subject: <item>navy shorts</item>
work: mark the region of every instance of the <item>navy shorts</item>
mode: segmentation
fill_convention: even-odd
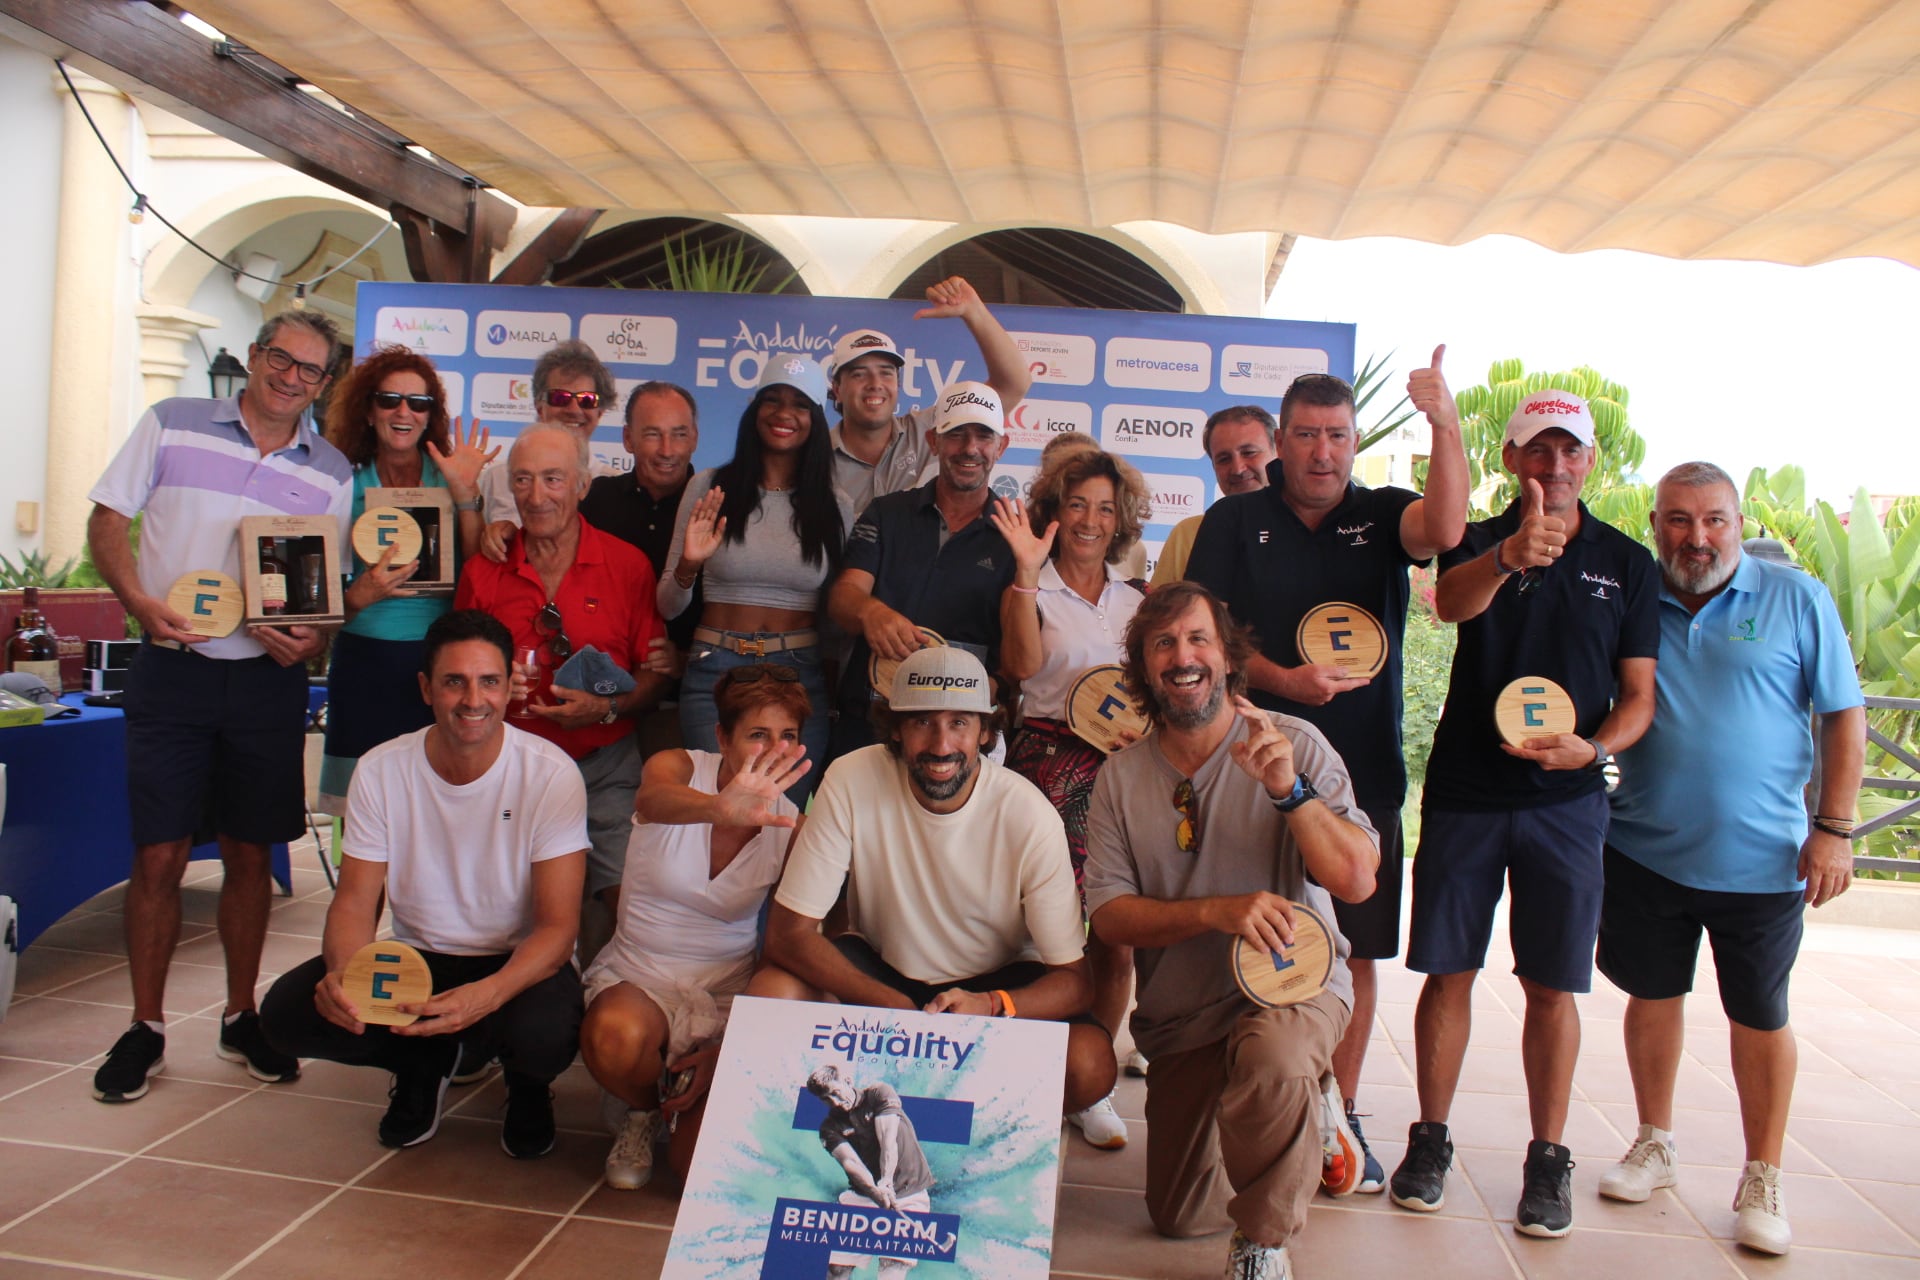
[[[1608,824],[1608,801],[1603,789],[1553,805],[1502,812],[1466,812],[1425,809],[1413,873],[1414,888],[1408,968],[1428,974],[1449,974],[1482,969],[1504,880],[1511,889],[1509,924],[1515,974],[1548,989],[1577,993],[1590,991],[1594,947],[1603,896],[1603,847]]]
[[[1805,903],[1804,892],[1746,893],[1703,890],[1680,884],[1607,847],[1605,854],[1606,882],[1597,960],[1601,972],[1627,995],[1646,1000],[1672,999],[1691,992],[1703,929],[1711,942],[1722,1006],[1731,1022],[1760,1031],[1775,1031],[1787,1025],[1789,979],[1803,936]]]
[[[219,835],[248,843],[270,844],[295,840],[305,831],[305,731],[308,687],[305,666],[283,667],[270,657],[226,661],[143,643],[134,655],[124,700],[127,740],[127,780],[134,845],[161,844],[188,837],[200,843]]]
[[[1379,837],[1380,855],[1375,892],[1361,903],[1349,903],[1336,898],[1333,903],[1339,931],[1349,941],[1352,959],[1389,959],[1399,954],[1400,945],[1404,848],[1398,807],[1380,812],[1367,811]]]

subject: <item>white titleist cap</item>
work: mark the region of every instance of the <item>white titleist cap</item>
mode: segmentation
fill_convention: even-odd
[[[916,651],[900,664],[895,673],[889,704],[893,711],[955,710],[988,714],[994,709],[987,673],[979,659],[965,650],[950,646],[930,646]]]
[[[990,386],[981,382],[963,381],[950,384],[942,394],[937,404],[932,429],[937,436],[956,428],[969,425],[984,426],[1000,436],[1007,434],[1000,395]]]
[[[1518,405],[1506,424],[1505,442],[1522,447],[1541,431],[1554,428],[1565,430],[1585,445],[1591,447],[1595,442],[1594,423],[1587,402],[1581,397],[1571,392],[1554,389],[1547,389],[1529,394]]]

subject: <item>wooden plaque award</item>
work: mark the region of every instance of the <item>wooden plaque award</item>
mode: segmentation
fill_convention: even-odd
[[[243,611],[241,588],[232,578],[217,570],[191,571],[177,579],[170,588],[167,597],[168,606],[187,619],[187,631],[208,638],[220,638],[230,635],[239,626]]]
[[[1344,602],[1329,602],[1312,609],[1302,619],[1296,631],[1297,648],[1307,663],[1339,665],[1353,677],[1372,677],[1385,668],[1388,654],[1388,635],[1379,621],[1363,607]]]
[[[884,658],[875,651],[870,656],[869,670],[870,686],[876,696],[883,699],[890,698],[895,673],[902,660]],[[922,642],[922,647],[944,646],[946,642],[942,637],[928,628],[920,627],[918,631]]]
[[[433,980],[424,958],[410,945],[392,939],[367,943],[351,957],[343,973],[345,994],[362,1022],[373,1025],[406,1026],[417,1020],[418,1015],[396,1011],[395,1004],[423,1002],[433,994]]]
[[[1267,952],[1248,945],[1245,939],[1235,936],[1233,950],[1234,974],[1237,985],[1250,1000],[1269,1008],[1290,1006],[1312,998],[1323,990],[1330,975],[1335,954],[1334,934],[1323,917],[1306,905],[1297,901],[1291,903],[1294,917],[1294,941],[1282,952]]]
[[[1575,707],[1568,694],[1556,683],[1543,677],[1526,676],[1509,683],[1497,697],[1494,711],[1496,726],[1501,738],[1510,746],[1519,747],[1529,739],[1575,732],[1577,719]]]
[[[1068,693],[1066,722],[1074,734],[1103,752],[1112,753],[1120,748],[1122,731],[1143,737],[1148,731],[1148,721],[1122,680],[1122,668],[1114,663],[1090,667],[1075,679]]]

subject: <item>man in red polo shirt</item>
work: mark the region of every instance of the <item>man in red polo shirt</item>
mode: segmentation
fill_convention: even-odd
[[[508,457],[509,479],[521,522],[502,564],[477,556],[466,562],[456,596],[456,608],[482,609],[508,626],[517,653],[538,652],[528,685],[528,715],[514,723],[556,744],[578,762],[588,794],[590,850],[587,883],[589,893],[614,907],[642,763],[632,736],[633,716],[658,702],[665,678],[643,667],[649,641],[665,633],[654,607],[655,576],[644,553],[596,529],[577,514],[590,480],[590,457],[584,439],[557,425],[535,424],[521,431]],[[632,689],[612,695],[554,685],[553,674],[571,656],[591,645],[635,678]]]

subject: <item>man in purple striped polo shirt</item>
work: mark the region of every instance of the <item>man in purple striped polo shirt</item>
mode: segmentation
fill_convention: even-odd
[[[149,408],[92,491],[88,539],[95,565],[146,635],[132,665],[125,701],[134,864],[123,910],[134,999],[133,1021],[94,1076],[93,1095],[105,1103],[137,1100],[164,1065],[164,989],[181,919],[180,885],[192,845],[217,833],[224,871],[218,922],[226,962],[228,994],[216,1052],[271,1084],[297,1078],[299,1062],[269,1046],[261,1032],[254,999],[269,908],[269,845],[297,838],[304,826],[305,663],[323,648],[326,636],[313,626],[251,627],[216,640],[196,637],[166,599],[171,583],[188,571],[216,569],[240,581],[239,521],[247,515],[333,515],[346,546],[353,489],[350,464],[303,416],[328,383],[338,353],[338,331],[327,317],[304,310],[285,313],[265,323],[248,352],[249,383],[234,399],[166,399]],[[144,516],[137,563],[129,530],[136,514]]]

